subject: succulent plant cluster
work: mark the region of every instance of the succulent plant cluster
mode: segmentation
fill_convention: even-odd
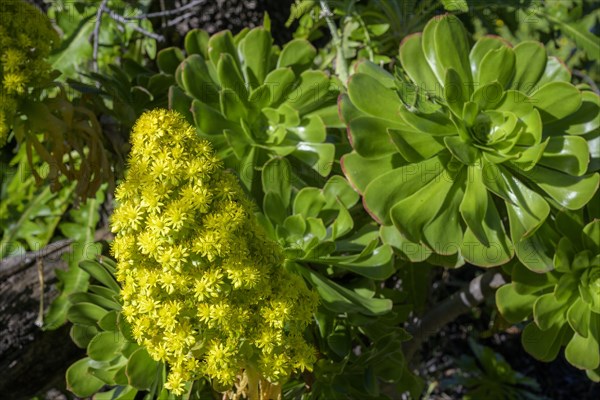
[[[184,60],[179,48],[164,49],[158,56],[158,64],[162,71],[174,75],[177,85],[170,88],[170,107],[184,114],[216,147],[226,161],[242,167],[241,180],[250,189],[252,180],[260,187],[259,175],[253,175],[254,168],[262,166],[268,159],[277,156],[289,156],[301,168],[327,177],[333,165],[335,149],[333,143],[326,143],[327,126],[341,126],[337,113],[336,100],[341,83],[322,71],[310,69],[317,52],[308,41],[300,39],[292,40],[281,49],[274,45],[268,28],[260,27],[250,30],[245,30],[234,36],[226,30],[209,37],[205,31],[195,30],[187,34],[185,42],[187,56]]]
[[[547,57],[544,47],[536,42],[524,42],[514,47],[496,37],[483,37],[471,47],[466,30],[455,16],[445,15],[431,20],[422,33],[407,37],[400,46],[401,68],[393,75],[368,62],[360,64],[348,84],[348,93],[339,99],[354,151],[342,159],[346,175],[363,195],[366,208],[383,226],[382,237],[402,251],[413,245],[421,246],[419,253],[407,255],[413,262],[428,258],[433,262],[454,266],[467,262],[480,266],[496,266],[509,262],[515,253],[532,270],[548,270],[552,260],[537,252],[538,231],[553,209],[580,209],[591,199],[598,187],[599,177],[592,169],[589,158],[598,158],[598,96],[590,92],[583,92],[571,84],[569,71],[555,59]]]
[[[0,93],[2,97],[0,101],[0,146],[4,144],[11,125],[11,121],[17,111],[20,100],[25,97],[31,87],[36,87],[44,83],[49,77],[51,69],[46,60],[50,52],[59,42],[58,36],[51,25],[50,21],[42,12],[32,5],[20,0],[7,0],[0,4]]]
[[[600,382],[600,220],[596,219],[584,226],[583,221],[574,214],[561,214],[557,219],[557,227],[562,236],[558,242],[554,259],[554,270],[543,274],[534,273],[517,262],[511,269],[511,283],[500,288],[496,295],[498,307],[503,316],[511,322],[517,323],[532,315],[534,320],[527,325],[522,334],[523,347],[531,354],[542,361],[552,361],[557,355],[562,346],[566,344],[565,353],[566,359],[576,367],[586,370],[590,378]]]
[[[304,36],[313,40],[321,25],[329,28],[333,42],[319,49],[298,36],[281,47],[274,42],[268,14],[262,27],[212,34],[196,28],[186,34],[183,47],[166,47],[156,53],[154,38],[169,41],[152,21],[187,18],[186,8],[150,14],[145,1],[131,3],[136,14],[120,16],[115,2],[83,8],[81,25],[63,31],[65,38],[53,65],[80,95],[67,92],[46,60],[58,39],[48,18],[23,0],[0,2],[0,147],[10,132],[28,160],[49,165],[48,174],[31,173],[56,191],[62,183],[77,181],[68,195],[90,200],[97,191],[111,193],[128,156],[127,172],[114,192],[115,206],[109,225],[115,234],[110,250],[116,261],[90,253],[74,252],[67,272],[59,275],[62,293],[46,315],[46,327],[53,330],[69,319],[73,341],[88,353],[67,370],[67,386],[75,395],[103,400],[213,398],[220,392],[224,399],[384,399],[393,392],[419,399],[424,387],[408,366],[424,341],[436,330],[497,287],[499,268],[486,272],[450,298],[432,305],[428,290],[434,282],[433,266],[453,268],[467,264],[467,276],[480,267],[498,267],[512,279],[495,293],[501,321],[523,325],[523,347],[536,358],[549,362],[565,347],[566,360],[600,382],[600,132],[600,97],[593,83],[573,85],[570,70],[539,42],[524,41],[514,46],[503,39],[474,32],[475,42],[456,15],[439,15],[423,26],[437,1],[417,2],[423,12],[415,21],[392,18],[402,3],[369,12],[370,1],[342,10],[326,1],[294,6],[316,25]],[[466,397],[534,397],[539,386],[515,371],[494,351],[470,342],[475,358],[462,357],[463,376],[450,382],[467,388]],[[128,44],[115,45],[113,50],[143,46],[149,58],[122,59],[117,67],[82,38],[96,15],[93,39],[99,43],[121,28]],[[96,196],[84,209],[69,211],[64,231],[82,243],[92,242],[104,198]],[[71,46],[93,53],[94,71],[77,82],[65,64]],[[382,52],[401,36],[424,27],[422,32],[406,36],[399,44],[398,63]],[[578,36],[588,49],[597,48],[587,30]]]
[[[311,367],[315,359],[314,348],[303,339],[303,330],[310,321],[317,302],[316,294],[308,289],[300,277],[289,273],[282,267],[283,255],[279,246],[267,239],[254,218],[252,204],[240,187],[236,177],[223,169],[210,144],[197,136],[196,131],[175,111],[156,110],[143,114],[136,123],[131,136],[132,146],[127,177],[117,189],[118,206],[113,214],[112,228],[116,235],[112,249],[117,261],[116,277],[122,284],[123,314],[131,325],[134,339],[146,347],[151,357],[169,363],[170,371],[165,387],[177,394],[182,393],[185,382],[207,375],[221,391],[229,390],[243,370],[251,379],[254,375],[274,383],[285,380],[291,372]]]

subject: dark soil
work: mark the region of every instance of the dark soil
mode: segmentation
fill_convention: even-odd
[[[468,338],[472,337],[479,343],[489,347],[504,357],[514,370],[536,380],[540,387],[540,392],[536,393],[542,398],[557,400],[591,400],[600,398],[600,384],[591,382],[587,377],[584,371],[576,369],[564,359],[564,348],[555,361],[548,363],[537,361],[524,350],[520,341],[520,329],[513,327],[502,332],[486,335],[490,330],[492,316],[488,314],[476,313],[463,316],[447,326],[422,347],[418,369],[418,374],[426,381],[426,385],[433,383],[438,385],[431,393],[430,399],[455,399],[462,398],[465,393],[465,387],[456,387],[440,388],[439,383],[455,374],[459,373],[455,360],[463,355],[473,356],[468,344]]]
[[[290,40],[292,31],[284,26],[289,16],[292,0],[208,0],[202,4],[183,14],[188,16],[175,25],[173,29],[161,29],[161,20],[155,20],[155,29],[166,35],[169,43],[176,46],[190,29],[201,28],[212,34],[224,30],[230,30],[234,34],[246,27],[251,28],[262,25],[265,13],[268,13],[271,20],[271,32],[276,43],[282,44]],[[165,8],[169,9],[180,7],[188,3],[192,0],[178,0],[176,1],[165,1]]]

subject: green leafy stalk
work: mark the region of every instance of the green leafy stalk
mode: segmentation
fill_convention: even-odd
[[[329,29],[332,36],[334,46],[336,47],[336,63],[335,68],[338,76],[342,82],[346,82],[349,76],[348,71],[348,66],[346,60],[342,39],[338,32],[337,27],[334,22],[332,18],[333,14],[329,8],[328,1],[322,0],[320,3],[322,10],[324,16]]]
[[[545,18],[562,31],[565,35],[573,40],[577,46],[584,50],[588,57],[593,60],[600,60],[600,45],[598,38],[584,28],[578,26],[572,23],[566,22],[549,14],[537,11],[534,7],[534,12],[536,12],[540,15]]]
[[[98,207],[103,202],[104,194],[102,190],[97,193],[96,198],[90,199],[78,209],[71,212],[72,222],[62,223],[59,227],[66,236],[73,240],[72,251],[68,256],[69,268],[65,271],[57,271],[58,278],[61,283],[61,293],[50,306],[44,322],[44,329],[50,330],[58,328],[66,321],[67,313],[70,303],[69,296],[73,293],[86,290],[89,283],[89,275],[78,266],[80,261],[92,259],[99,253],[99,247],[95,244],[94,231],[99,219]]]

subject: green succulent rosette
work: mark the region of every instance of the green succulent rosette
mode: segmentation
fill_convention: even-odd
[[[509,322],[517,323],[533,315],[533,321],[526,326],[522,334],[522,343],[525,349],[536,358],[546,362],[555,359],[562,345],[566,345],[565,352],[566,359],[575,366],[586,371],[589,377],[596,381],[600,381],[600,220],[596,219],[584,226],[578,219],[566,214],[559,214],[556,225],[564,236],[559,240],[554,257],[554,270],[541,274],[533,272],[518,263],[513,266],[511,272],[512,282],[500,288],[496,294],[497,306],[501,313]]]
[[[211,36],[201,30],[194,30],[187,34],[185,41],[186,59],[179,49],[171,48],[160,51],[157,64],[163,73],[174,75],[176,84],[169,89],[169,106],[186,116],[189,122],[194,123],[201,134],[211,141],[227,164],[238,167],[242,181],[248,187],[260,187],[260,167],[270,158],[287,156],[299,174],[316,177],[329,175],[334,161],[335,148],[333,143],[326,143],[328,126],[343,127],[337,112],[337,98],[341,84],[321,71],[310,69],[317,51],[308,41],[300,39],[292,40],[281,49],[274,44],[268,28],[259,27],[251,30],[246,29],[234,36],[230,31],[223,31]]]
[[[483,37],[471,46],[466,30],[455,16],[445,15],[431,20],[422,33],[407,37],[400,46],[400,67],[393,75],[369,62],[361,63],[348,83],[348,94],[340,96],[340,107],[354,151],[341,159],[345,174],[363,196],[365,207],[382,226],[380,235],[414,262],[423,260],[447,266],[458,266],[466,262],[485,267],[505,264],[516,254],[529,269],[541,271],[552,268],[551,257],[538,249],[547,247],[541,227],[553,209],[577,210],[588,203],[598,188],[599,177],[597,173],[600,97],[590,92],[583,92],[570,83],[570,71],[556,59],[549,58],[540,42],[524,42],[514,47],[496,37]]]

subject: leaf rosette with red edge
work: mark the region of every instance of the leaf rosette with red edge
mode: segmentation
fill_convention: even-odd
[[[540,271],[551,269],[555,244],[544,232],[543,223],[558,209],[576,210],[588,203],[598,188],[599,128],[600,101],[598,96],[572,85],[568,69],[555,58],[549,58],[541,43],[526,41],[514,47],[497,37],[482,37],[472,47],[466,29],[455,16],[446,15],[430,20],[423,32],[405,38],[400,47],[400,66],[393,75],[369,62],[360,63],[348,83],[348,93],[339,97],[340,108],[354,151],[342,158],[345,174],[362,195],[365,207],[381,225],[381,237],[412,261],[427,261],[446,266],[460,266],[466,262],[485,267],[505,264],[515,255],[530,269]]]

